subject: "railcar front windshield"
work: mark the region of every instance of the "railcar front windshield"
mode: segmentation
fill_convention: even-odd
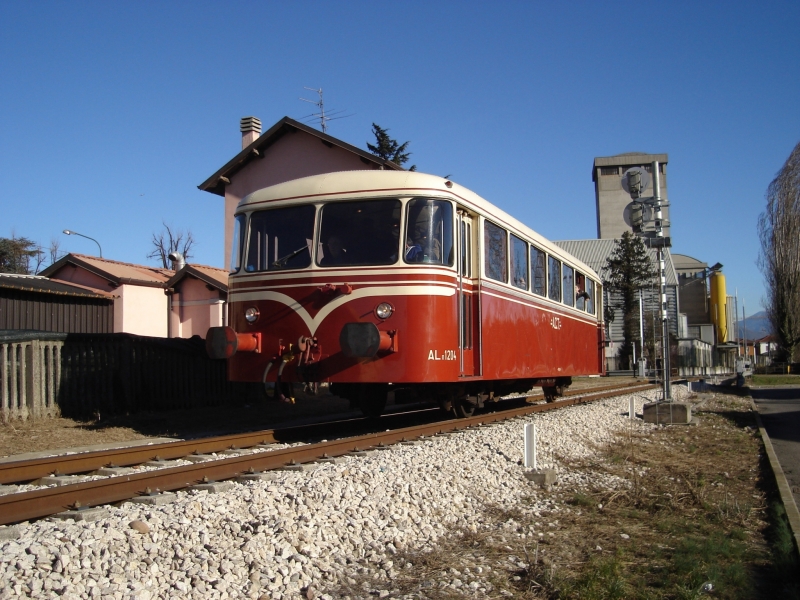
[[[319,240],[317,251],[317,263],[320,267],[383,265],[393,264],[397,261],[400,244],[400,226],[401,202],[397,199],[377,199],[358,201],[332,202],[322,207]]]
[[[243,244],[244,238],[243,233],[247,215],[241,214],[235,216],[231,258],[229,268],[230,272],[235,273],[240,269],[241,265],[243,250]]]
[[[452,204],[447,201],[428,198],[414,198],[408,202],[407,209],[404,259],[406,263],[422,263],[452,266],[454,262],[453,227],[453,211]]]
[[[245,270],[249,272],[269,271],[288,269],[301,269],[310,266],[315,214],[315,207],[311,205],[301,205],[253,212],[250,218],[250,229],[248,249]]]

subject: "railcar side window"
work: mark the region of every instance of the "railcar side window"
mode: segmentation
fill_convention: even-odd
[[[576,300],[575,307],[581,311],[585,310],[586,291],[585,290],[586,278],[582,273],[575,271],[575,286]]]
[[[399,200],[393,199],[333,202],[322,207],[319,244],[317,250],[317,264],[324,267],[348,265],[382,265],[395,263],[398,258],[401,204]]]
[[[301,205],[254,212],[250,219],[250,234],[246,266],[247,272],[307,268],[311,263],[311,252],[313,236],[315,209],[314,205]]]
[[[562,271],[563,291],[563,302],[570,306],[574,306],[576,297],[576,292],[574,282],[574,269],[567,265],[563,265]]]
[[[528,256],[527,243],[512,234],[511,237],[511,283],[516,287],[526,290],[528,289]]]
[[[241,266],[243,249],[244,235],[243,237],[244,226],[246,219],[246,215],[241,214],[235,216],[233,237],[231,251],[231,256],[229,268],[229,271],[233,273],[237,272]]]
[[[448,201],[425,198],[413,198],[407,205],[406,233],[404,251],[404,260],[408,263],[422,263],[452,266],[454,262],[453,223],[453,213],[452,204]]]
[[[552,300],[557,301],[561,301],[561,262],[556,258],[552,256],[549,256],[548,267],[548,297]]]
[[[485,271],[488,278],[503,282],[507,282],[507,234],[505,230],[487,221],[484,226]]]
[[[460,223],[461,231],[461,275],[465,277],[472,277],[471,236],[471,221],[462,220]]]
[[[531,246],[531,265],[533,289],[532,290],[534,293],[542,296],[546,296],[546,253],[538,248]]]
[[[595,307],[594,303],[595,293],[595,285],[593,280],[586,278],[586,292],[588,296],[585,303],[586,311],[591,314],[595,314]]]

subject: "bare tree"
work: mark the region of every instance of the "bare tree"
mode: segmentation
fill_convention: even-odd
[[[761,248],[758,264],[764,274],[766,286],[765,308],[774,332],[777,336],[785,359],[792,360],[800,343],[800,143],[798,143],[782,168],[768,187],[766,194],[766,210],[759,216],[758,226]]]
[[[153,249],[146,257],[160,260],[164,268],[170,268],[168,256],[171,252],[176,251],[181,253],[187,262],[191,256],[190,252],[194,244],[194,240],[191,231],[185,231],[174,229],[162,221],[164,229],[159,232],[153,233],[152,238]]]
[[[60,239],[56,237],[52,237],[47,251],[50,261],[50,265],[56,262],[66,254],[65,252],[61,251],[61,243]]]

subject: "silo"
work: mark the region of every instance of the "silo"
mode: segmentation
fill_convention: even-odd
[[[711,317],[717,332],[717,342],[721,344],[726,342],[728,338],[726,307],[726,294],[725,277],[722,273],[716,272],[712,272],[710,278],[710,299]]]

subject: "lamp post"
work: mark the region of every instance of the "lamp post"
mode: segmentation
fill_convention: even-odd
[[[93,238],[77,232],[70,230],[66,229],[62,232],[67,235],[77,235],[93,241],[98,245],[99,253],[100,258],[102,258],[102,249],[98,241]]]

